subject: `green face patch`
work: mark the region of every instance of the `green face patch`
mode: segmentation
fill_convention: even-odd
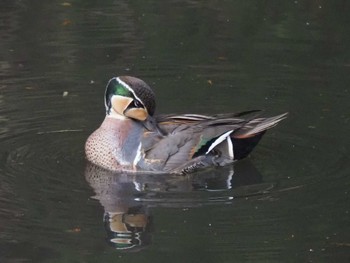
[[[115,84],[114,91],[114,95],[118,95],[128,97],[133,97],[132,93],[125,87],[121,84],[117,84],[116,86]]]
[[[108,83],[106,88],[105,95],[105,102],[107,113],[109,113],[111,106],[111,100],[112,96],[117,95],[126,97],[133,98],[133,95],[131,91],[127,88],[117,81],[117,78],[112,78]]]

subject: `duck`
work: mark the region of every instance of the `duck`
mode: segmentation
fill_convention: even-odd
[[[229,165],[248,156],[266,132],[287,117],[288,112],[272,117],[260,117],[261,110],[256,110],[234,113],[225,113],[212,115],[190,114],[155,114],[155,94],[149,85],[141,79],[131,76],[121,76],[111,78],[106,85],[104,100],[106,114],[101,126],[89,136],[85,144],[85,152],[86,158],[89,162],[102,168],[113,172],[144,173],[186,174],[211,167],[217,167]]]

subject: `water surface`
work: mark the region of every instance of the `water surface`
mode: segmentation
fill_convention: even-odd
[[[94,1],[4,1],[0,14],[0,262],[168,262],[346,262],[350,261],[349,196],[349,112],[350,55],[349,4],[345,1],[235,1],[153,1],[106,1],[102,4]],[[109,173],[87,165],[83,149],[86,138],[102,122],[104,115],[103,95],[105,84],[110,77],[125,74],[137,76],[152,86],[156,93],[159,113],[212,113],[264,109],[268,115],[290,112],[288,119],[269,132],[248,159],[231,166],[183,177],[135,176]]]

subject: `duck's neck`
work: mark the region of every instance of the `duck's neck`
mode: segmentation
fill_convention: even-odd
[[[141,146],[141,138],[143,134],[144,129],[143,125],[139,122],[128,118],[120,119],[108,116],[107,115],[104,121],[101,126],[102,129],[104,129],[113,137],[112,142],[113,152],[116,157],[118,162],[122,165],[136,165],[140,154]]]
[[[107,115],[104,120],[99,129],[96,130],[88,139],[85,146],[86,156],[89,161],[95,164],[110,170],[133,170],[141,157],[141,140],[144,130],[143,125],[139,122],[126,118],[122,119],[118,118],[114,118]]]
[[[112,107],[106,115],[106,119],[107,117],[110,118],[120,120],[125,120],[129,119],[130,121],[130,119],[118,113],[117,113]]]

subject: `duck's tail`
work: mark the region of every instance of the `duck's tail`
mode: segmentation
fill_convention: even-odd
[[[266,131],[267,130],[277,125],[281,121],[287,117],[288,113],[285,113],[280,115],[272,117],[266,118],[259,118],[253,119],[249,121],[241,128],[234,132],[231,136],[233,140],[234,159],[237,160],[244,158],[251,152],[258,143]]]

